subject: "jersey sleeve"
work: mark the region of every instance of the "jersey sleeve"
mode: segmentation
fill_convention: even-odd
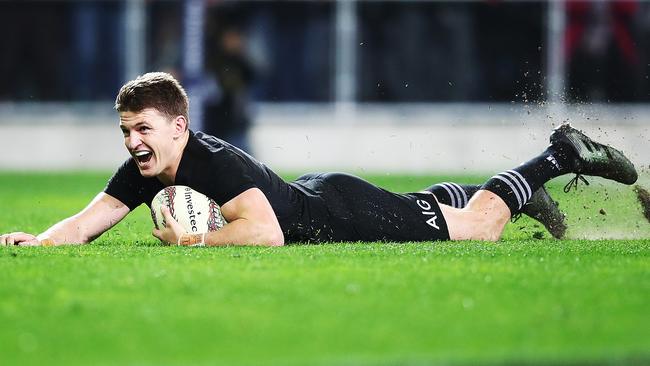
[[[105,187],[104,192],[117,199],[133,210],[143,203],[150,204],[158,189],[156,182],[152,182],[152,178],[145,178],[140,174],[135,162],[129,158],[125,163],[121,165],[116,172],[111,178]],[[162,189],[162,184],[160,183],[158,188]]]

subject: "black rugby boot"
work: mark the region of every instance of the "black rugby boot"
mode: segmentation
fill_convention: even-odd
[[[567,229],[567,226],[565,222],[565,214],[561,212],[556,202],[549,195],[544,186],[543,186],[534,192],[531,198],[522,208],[522,212],[544,225],[544,226],[553,237],[560,240],[564,235]]]
[[[567,159],[572,164],[571,171],[577,175],[564,189],[568,192],[572,187],[576,187],[579,179],[588,184],[582,175],[598,176],[625,184],[630,185],[636,182],[638,175],[634,166],[628,158],[620,151],[610,146],[602,144],[593,140],[567,123],[556,128],[550,136],[550,140],[551,146],[568,154]]]

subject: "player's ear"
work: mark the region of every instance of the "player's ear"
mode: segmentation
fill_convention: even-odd
[[[174,119],[173,124],[174,122],[174,126],[175,134],[174,132],[175,137],[181,136],[188,128],[188,124],[187,119],[183,116],[179,115]]]

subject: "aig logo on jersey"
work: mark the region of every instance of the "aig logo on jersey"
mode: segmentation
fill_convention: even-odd
[[[436,229],[436,230],[440,230],[439,225],[438,227],[437,221],[438,217],[436,213],[432,208],[430,203],[426,201],[418,199],[416,203],[422,210],[421,214],[425,216],[426,220],[425,219],[426,224]]]

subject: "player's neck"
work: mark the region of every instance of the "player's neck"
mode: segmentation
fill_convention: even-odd
[[[176,176],[184,151],[189,139],[189,132],[187,132],[181,137],[180,137],[173,157],[170,162],[170,165],[166,168],[157,176],[158,180],[162,182],[166,186],[175,185]]]

